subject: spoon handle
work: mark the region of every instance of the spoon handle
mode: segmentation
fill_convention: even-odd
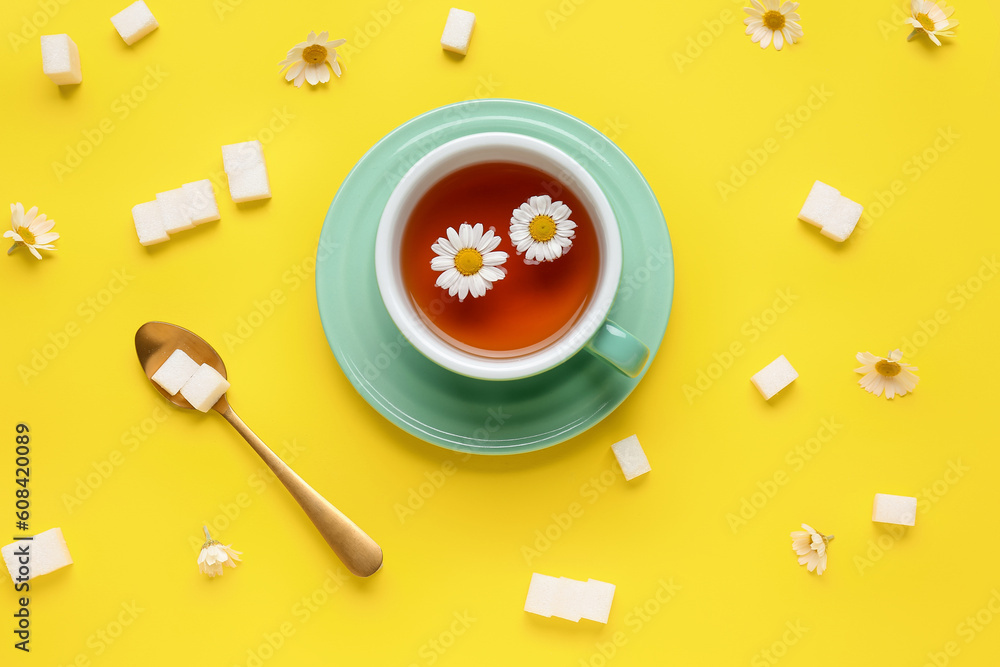
[[[229,407],[222,415],[246,440],[296,500],[330,546],[345,565],[354,575],[365,577],[370,576],[381,568],[383,560],[382,550],[375,541],[301,478],[270,449]]]

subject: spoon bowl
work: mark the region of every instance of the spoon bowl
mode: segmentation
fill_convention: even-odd
[[[224,393],[213,407],[242,435],[296,500],[333,550],[354,575],[369,576],[381,568],[383,560],[382,550],[369,536],[300,477],[271,450],[236,414]],[[185,328],[165,322],[147,322],[138,329],[135,336],[135,345],[138,358],[145,374],[151,380],[152,376],[175,350],[180,349],[198,364],[208,364],[228,379],[226,368],[221,356],[203,339]],[[156,383],[151,382],[160,394],[177,407],[188,409],[194,408],[180,393],[172,396]]]
[[[149,379],[176,349],[182,350],[194,361],[200,365],[204,363],[210,365],[224,377],[228,379],[226,368],[221,357],[210,344],[199,336],[182,327],[164,322],[147,322],[138,329],[135,336],[136,353],[146,375]],[[179,392],[172,396],[154,381],[153,386],[169,401],[180,408],[193,409],[193,407]],[[225,393],[212,408],[223,414],[230,408]]]

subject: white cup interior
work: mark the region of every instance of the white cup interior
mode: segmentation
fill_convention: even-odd
[[[375,260],[377,280],[384,304],[397,327],[420,352],[436,363],[455,372],[472,377],[497,380],[527,377],[552,368],[576,353],[589,341],[606,318],[619,284],[622,268],[621,240],[617,221],[607,199],[596,182],[583,167],[564,152],[541,140],[522,135],[496,132],[465,136],[435,148],[414,164],[397,185],[383,211],[376,237]],[[599,248],[600,266],[594,293],[585,311],[558,340],[542,348],[514,357],[493,357],[476,354],[452,345],[432,330],[406,290],[400,270],[402,231],[419,200],[431,187],[450,174],[469,166],[489,162],[502,162],[526,165],[544,172],[571,190],[587,210],[594,225]],[[508,228],[504,225],[495,232],[506,238]]]

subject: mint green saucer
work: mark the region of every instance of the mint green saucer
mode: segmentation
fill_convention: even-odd
[[[584,350],[552,371],[518,381],[486,381],[467,378],[443,369],[414,350],[395,327],[381,301],[374,270],[374,247],[377,224],[392,189],[412,164],[430,150],[457,137],[483,132],[512,132],[539,138],[565,151],[587,169],[603,189],[619,221],[623,239],[623,280],[609,317],[647,344],[651,352],[646,368],[652,362],[664,334],[670,312],[674,280],[672,249],[666,224],[656,198],[636,166],[606,137],[574,116],[537,104],[514,100],[472,100],[434,109],[396,128],[368,151],[345,179],[331,205],[320,236],[316,273],[318,306],[326,337],[341,367],[359,393],[382,415],[413,436],[452,450],[485,454],[525,453],[560,443],[589,429],[619,406],[643,378],[629,379]]]

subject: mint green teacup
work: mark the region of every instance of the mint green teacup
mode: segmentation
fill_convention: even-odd
[[[622,242],[617,220],[606,197],[596,182],[582,166],[561,150],[541,140],[519,134],[492,132],[465,136],[439,146],[417,161],[396,186],[383,211],[376,237],[375,264],[378,285],[384,304],[395,324],[417,350],[440,366],[465,376],[487,380],[510,380],[532,376],[554,368],[584,350],[602,359],[626,375],[636,377],[641,373],[649,356],[648,346],[607,318],[620,283],[622,270]],[[487,162],[509,162],[526,165],[550,174],[571,188],[586,208],[594,223],[599,246],[600,267],[593,296],[587,309],[559,339],[545,347],[520,356],[499,358],[482,356],[457,348],[434,333],[416,310],[404,286],[400,270],[402,230],[417,203],[430,187],[454,171],[476,164]]]

